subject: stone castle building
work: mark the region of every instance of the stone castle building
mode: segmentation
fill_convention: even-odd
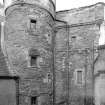
[[[99,40],[100,36],[103,36],[105,31],[104,24],[104,3],[98,3],[96,4],[91,6],[79,8],[80,9],[74,9],[65,11],[61,11],[56,13],[56,19],[59,20],[59,24],[56,24],[57,29],[55,41],[56,45],[55,46],[55,50],[56,62],[55,66],[57,71],[57,74],[56,74],[58,78],[56,80],[58,84],[56,87],[58,88],[57,93],[56,91],[58,98],[57,96],[58,103],[62,98],[66,101],[65,96],[69,97],[69,103],[72,105],[84,105],[82,104],[89,105],[95,103],[97,104],[95,105],[100,105],[95,101],[95,97],[97,100],[97,95],[95,94],[94,89],[96,85],[94,86],[95,82],[95,72],[96,74],[98,73],[93,71],[96,71],[94,67],[95,66],[95,62],[98,60],[99,52],[97,48],[99,45]],[[99,69],[99,67],[97,67],[98,71]],[[62,92],[58,91],[61,90]]]
[[[105,3],[98,3],[90,6],[84,7],[77,9],[68,10],[56,12],[55,9],[55,3],[51,0],[14,0],[10,6],[5,9],[5,21],[1,23],[1,46],[0,65],[0,76],[3,80],[1,90],[7,91],[9,89],[11,90],[10,93],[6,92],[8,94],[0,96],[0,100],[1,100],[3,105],[7,105],[7,103],[11,105],[91,105],[95,104],[98,105],[104,102],[103,96],[99,96],[97,93],[101,91],[99,87],[97,87],[99,82],[100,81],[104,82],[99,75],[100,71],[103,73],[104,69],[104,63],[103,64],[103,68],[101,68],[100,60],[104,61],[101,56],[101,52],[104,56],[103,48],[100,48],[99,43],[99,38],[104,35],[105,29],[104,21],[105,19]],[[12,93],[12,95],[8,95],[6,102],[3,99],[6,95]],[[6,86],[7,82],[12,84],[8,84],[7,89]],[[3,75],[2,72],[6,72]],[[103,90],[105,89],[102,85]]]

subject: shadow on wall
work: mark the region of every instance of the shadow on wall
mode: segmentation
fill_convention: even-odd
[[[95,104],[98,105],[105,105],[105,91],[104,93],[105,89],[105,77],[104,70],[99,72],[99,76],[95,78]]]
[[[95,105],[94,100],[94,98],[92,97],[88,97],[85,99],[83,99],[87,101],[84,101],[85,105]],[[85,102],[86,102],[86,103],[85,104]]]
[[[95,105],[94,102],[94,98],[92,97],[86,97],[86,98],[79,96],[81,97],[76,97],[72,100],[70,101],[70,105]],[[63,100],[58,103],[55,104],[57,105],[67,105],[67,100]],[[105,104],[101,104],[104,105],[105,105]]]

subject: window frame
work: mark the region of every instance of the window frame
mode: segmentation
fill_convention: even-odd
[[[71,35],[71,39],[72,43],[74,41],[76,41],[77,37],[78,36],[73,35],[72,37]]]
[[[38,103],[38,101],[37,96],[31,96],[31,97],[30,101],[31,99],[31,105],[37,105]],[[35,101],[32,101],[34,100],[31,98],[36,98]],[[34,102],[35,102],[36,103],[32,103]]]
[[[38,67],[40,65],[38,64],[38,60],[40,56],[39,52],[37,51],[37,49],[31,49],[31,50],[29,50],[29,52],[28,52],[29,54],[28,54],[28,67],[34,67],[35,68],[35,67]],[[37,58],[35,59],[35,64],[33,63],[33,65],[32,65],[32,62],[31,62],[32,58]],[[36,50],[34,51],[34,50]],[[33,53],[34,52],[34,53]]]
[[[30,18],[30,30],[35,31],[36,27],[37,21],[36,19]],[[31,22],[34,21],[36,22]]]
[[[82,71],[78,70],[77,73],[77,84],[82,84]]]
[[[85,69],[76,69],[75,73],[76,71],[76,73],[75,77],[76,75],[75,80],[76,85],[82,86],[84,82],[84,71],[83,70]],[[81,72],[82,73],[81,77],[82,75],[81,79],[82,77],[81,83],[78,82],[78,72]]]
[[[37,67],[37,62],[38,56],[32,55],[30,55],[30,67]],[[35,64],[33,63],[32,62],[32,58],[35,58]]]

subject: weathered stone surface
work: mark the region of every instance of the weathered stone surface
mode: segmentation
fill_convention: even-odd
[[[44,9],[38,7],[33,5],[28,4],[24,4],[22,7],[20,4],[18,4],[9,7],[6,12],[6,20],[4,33],[5,51],[8,55],[8,59],[11,65],[10,65],[15,74],[19,76],[20,78],[19,87],[20,85],[20,103],[23,105],[30,104],[31,96],[36,96],[41,104],[41,105],[45,105],[42,103],[46,103],[48,102],[48,98],[50,99],[49,93],[53,92],[52,91],[52,80],[45,82],[44,81],[47,77],[48,79],[48,73],[52,74],[51,66],[52,62],[52,51],[51,46],[52,48],[53,24],[53,19],[50,13]],[[31,49],[35,49],[38,53],[38,56],[37,63],[36,67],[31,67],[30,64],[30,57],[29,59],[31,52],[30,54]],[[35,26],[32,30],[31,25],[32,24],[30,19],[33,19],[37,22],[33,24],[35,25]],[[44,101],[41,100],[43,99]]]
[[[105,91],[105,51],[104,47],[105,45],[101,45],[103,46],[99,46],[99,55],[94,65],[95,71],[95,81],[94,85],[95,89],[95,103],[96,105],[101,104],[105,104],[105,98],[104,100],[105,95],[103,91],[104,89]]]
[[[15,81],[13,80],[7,80],[3,79],[5,80],[1,79],[0,82],[1,86],[0,84],[0,103],[3,105],[7,105],[8,104],[12,105],[16,105],[16,88]],[[7,100],[5,100],[6,97]]]
[[[69,100],[71,105],[83,105],[85,101],[84,100],[86,97],[86,101],[87,100],[85,104],[89,104],[93,103],[93,58],[93,47],[95,48],[99,45],[100,29],[100,24],[101,24],[103,19],[104,19],[104,4],[96,4],[96,5],[76,10],[74,8],[74,10],[59,12],[57,14],[57,19],[61,21],[62,24],[61,25],[58,21],[56,24],[56,36],[55,41],[56,39],[55,50],[55,57],[56,61],[55,65],[56,71],[56,92],[57,98],[56,96],[57,103],[64,101],[67,102],[68,88],[69,87]],[[78,85],[77,80],[77,70],[80,69],[83,71],[82,84]],[[102,19],[101,21],[93,23],[91,23],[95,21],[99,19]],[[96,56],[97,54],[98,53],[94,52],[94,59],[96,59]],[[95,12],[98,11],[100,15],[99,15]],[[68,22],[66,23],[64,25],[64,22]],[[84,23],[80,25],[79,26],[80,23]],[[68,79],[69,81],[69,86],[68,84]],[[68,73],[69,73],[69,77],[68,78]],[[86,23],[90,23],[91,24],[88,24]],[[69,25],[69,27],[66,26]]]
[[[103,15],[104,11],[104,6],[105,4],[103,3],[98,3],[94,5],[90,6],[84,7],[82,7],[78,9],[74,9],[65,11],[57,12],[56,18],[59,20],[65,21],[66,22],[70,25],[75,24],[86,23],[95,21],[100,19],[104,19],[104,13]],[[97,12],[98,10],[98,14]]]
[[[105,98],[105,93],[103,92],[105,89],[105,74],[103,73],[101,73],[96,77],[95,82],[95,103],[96,105],[100,104],[104,104],[105,102],[104,96]]]
[[[51,105],[53,92],[52,94],[53,87],[52,84],[53,80],[52,65],[53,60],[54,60],[55,76],[56,81],[55,86],[56,86],[55,90],[56,94],[56,103],[64,105],[67,101],[67,96],[69,91],[69,97],[70,105],[84,105],[85,97],[87,101],[85,104],[89,105],[93,100],[93,70],[93,47],[97,47],[99,43],[98,43],[100,35],[100,26],[104,19],[104,3],[99,3],[91,6],[78,9],[71,10],[69,11],[57,12],[56,21],[54,25],[53,14],[54,16],[53,12],[52,15],[42,5],[42,9],[36,2],[39,2],[31,0],[33,4],[27,4],[31,1],[27,0],[27,3],[22,4],[17,2],[16,4],[12,5],[6,9],[6,20],[4,29],[4,33],[5,51],[4,51],[7,55],[10,68],[9,68],[11,72],[20,77],[19,85],[20,99],[20,105],[26,105],[26,104],[30,105],[30,98],[33,96],[37,96],[39,105]],[[38,55],[37,63],[33,68],[30,64],[30,55]],[[77,71],[81,69],[82,75],[82,83],[80,84],[77,83]],[[54,31],[56,31],[55,40],[52,41],[54,35]],[[55,59],[52,59],[53,51],[54,49],[54,57]],[[96,57],[98,53],[94,52],[95,58]],[[31,51],[31,50],[35,51],[35,54]],[[56,29],[53,28],[55,24]],[[48,3],[48,9],[49,7],[49,1]],[[53,9],[52,7],[49,9]],[[55,45],[53,49],[53,45]],[[33,24],[34,19],[34,26]]]

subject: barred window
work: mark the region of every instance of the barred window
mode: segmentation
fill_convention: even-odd
[[[37,97],[35,96],[33,97],[31,97],[31,105],[37,105]]]

